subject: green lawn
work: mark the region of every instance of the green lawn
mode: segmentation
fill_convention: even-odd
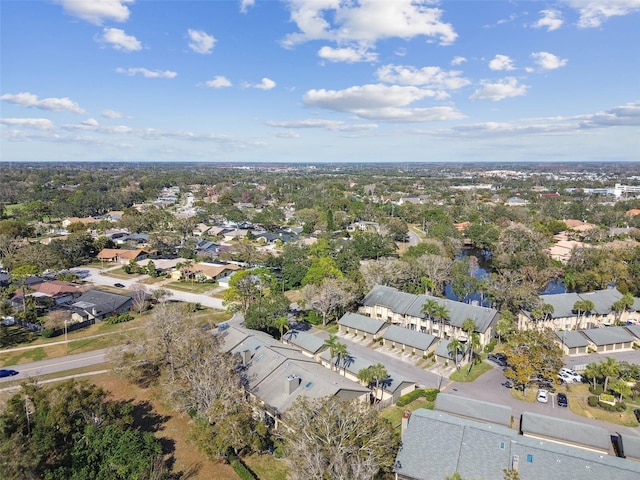
[[[178,290],[190,293],[198,294],[202,294],[216,288],[218,283],[199,283],[193,282],[175,281],[165,285],[165,288]]]
[[[492,366],[485,362],[481,362],[473,366],[469,374],[469,365],[464,365],[458,370],[451,374],[449,378],[454,381],[461,382],[471,382],[478,378],[479,376],[492,369]]]
[[[421,397],[402,407],[394,405],[385,408],[379,413],[382,417],[387,419],[395,429],[400,429],[403,415],[405,411],[413,411],[420,408],[424,408],[432,410],[434,408],[435,402],[431,402],[423,397]]]
[[[287,478],[288,469],[284,460],[275,458],[273,455],[267,454],[254,454],[242,458],[243,462],[256,474],[260,480],[286,480]]]

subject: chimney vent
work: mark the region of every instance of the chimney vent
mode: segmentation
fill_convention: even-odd
[[[290,375],[288,375],[285,380],[285,392],[288,396],[289,395],[301,384],[301,378],[294,374]]]
[[[411,412],[406,410],[403,414],[401,426],[401,436],[403,436],[408,426],[410,420]]]
[[[251,360],[251,354],[250,350],[246,349],[248,350],[243,350],[241,353],[242,362],[244,366],[248,365]]]

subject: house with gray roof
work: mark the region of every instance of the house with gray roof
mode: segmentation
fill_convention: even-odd
[[[634,342],[639,339],[630,333],[625,327],[608,327],[583,330],[579,332],[588,339],[593,349],[599,353],[630,350],[633,348]]]
[[[419,295],[402,292],[392,287],[377,285],[362,299],[360,311],[365,315],[405,328],[437,336],[442,339],[457,338],[465,341],[467,334],[461,327],[467,318],[472,319],[476,326],[474,332],[479,335],[481,345],[485,345],[493,338],[495,326],[499,318],[498,310],[481,306],[425,295]],[[443,327],[439,318],[430,318],[427,314],[422,312],[423,306],[430,300],[444,307],[448,314]]]
[[[581,448],[542,436],[526,436],[504,425],[473,419],[439,410],[418,409],[405,415],[403,419],[402,442],[393,469],[396,480],[442,480],[458,472],[463,478],[486,479],[504,479],[504,470],[517,470],[520,480],[573,480],[584,477],[623,480],[635,480],[640,477],[640,463],[617,457],[587,448]],[[604,447],[602,432],[598,432],[598,447]]]
[[[369,368],[378,363],[364,356],[348,352],[346,357],[340,361],[336,358],[331,359],[329,350],[324,350],[319,356],[319,360],[325,367],[334,369],[353,381],[359,382],[358,378],[358,374],[361,370]],[[393,404],[402,396],[415,390],[416,386],[416,382],[401,375],[393,370],[387,369],[387,378],[380,382],[378,386],[380,393],[378,396],[381,406],[385,406]],[[373,390],[376,384],[373,384],[368,386]]]
[[[319,398],[330,396],[336,396],[344,400],[360,399],[364,401],[368,398],[370,390],[338,373],[330,370],[300,352],[297,347],[280,343],[272,337],[264,333],[235,326],[231,326],[219,333],[224,351],[240,356],[247,378],[247,392],[260,401],[263,409],[277,422],[298,397]]]
[[[547,328],[554,330],[565,330],[595,328],[613,325],[617,322],[635,321],[640,320],[640,302],[636,301],[630,309],[622,312],[614,312],[613,305],[624,296],[615,288],[606,289],[582,293],[571,293],[539,295],[540,304],[547,304],[553,306],[553,312],[542,319],[535,319],[531,311],[520,311],[518,315],[518,326],[520,330]],[[586,312],[579,312],[574,307],[577,301],[590,301],[593,305],[593,310]]]
[[[318,355],[326,346],[323,339],[304,331],[295,329],[291,329],[283,335],[282,340],[285,344],[293,345],[302,351],[302,353],[317,360],[318,360]]]
[[[640,342],[640,325],[628,325],[625,327],[627,331],[629,331],[637,340],[634,341],[636,341]]]
[[[434,409],[454,415],[487,422],[507,427],[511,427],[512,417],[512,411],[511,407],[459,396],[442,392],[437,395]]]
[[[71,317],[75,322],[94,321],[100,321],[108,317],[115,316],[131,310],[133,301],[130,296],[106,292],[98,290],[90,290],[85,292],[70,306],[71,312]]]
[[[454,365],[463,363],[465,357],[459,349],[456,360],[453,358],[453,354],[449,350],[449,344],[451,340],[444,340],[440,341],[435,351],[435,356],[436,360],[442,364],[446,365],[450,362],[455,362]]]
[[[581,422],[553,417],[532,412],[523,412],[520,423],[520,430],[521,434],[527,437],[569,445],[581,448],[602,454],[614,454],[613,449],[610,432],[601,427]]]
[[[355,336],[361,335],[365,338],[370,337],[374,341],[380,337],[380,336],[389,325],[389,324],[384,321],[356,313],[347,312],[338,320],[339,332],[347,335],[351,334]]]
[[[588,349],[591,344],[587,338],[579,331],[568,330],[562,330],[564,331],[555,332],[557,344],[559,344],[565,355],[580,355],[588,353]]]
[[[383,341],[383,345],[398,348],[403,352],[409,352],[421,356],[425,356],[436,348],[438,339],[432,335],[408,329],[394,325],[390,325],[384,332],[382,336]]]

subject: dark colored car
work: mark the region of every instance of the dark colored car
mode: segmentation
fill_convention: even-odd
[[[640,408],[636,409],[633,410],[634,414],[638,422],[640,423]]]
[[[562,393],[558,393],[557,398],[557,400],[558,406],[563,407],[568,407],[568,400],[566,394]]]
[[[0,377],[8,377],[18,375],[19,372],[14,370],[8,369],[0,369]]]
[[[491,361],[503,367],[507,366],[507,359],[506,355],[498,353],[494,354],[489,354],[487,358]]]
[[[114,286],[118,288],[125,288],[125,285],[121,283],[115,283]]]

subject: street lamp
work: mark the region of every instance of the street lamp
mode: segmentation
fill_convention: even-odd
[[[65,342],[66,354],[68,354],[68,334],[67,321],[65,318],[64,323],[64,328]]]

